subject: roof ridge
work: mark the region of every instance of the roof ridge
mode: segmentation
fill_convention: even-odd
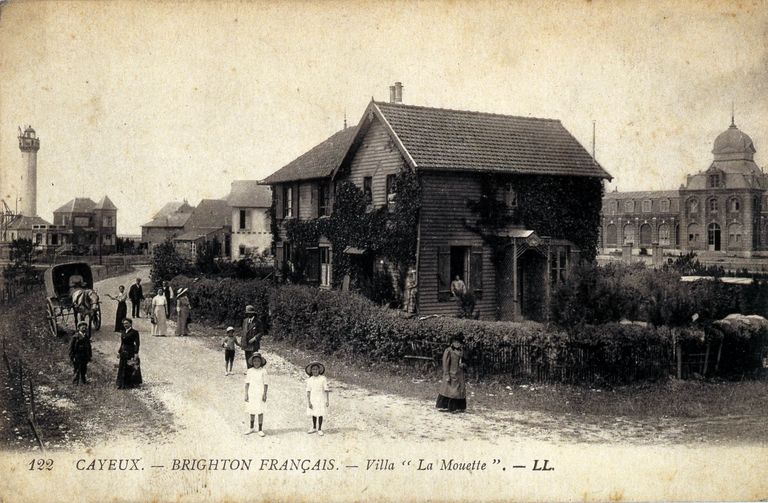
[[[425,106],[377,101],[373,101],[377,106],[382,105],[388,105],[396,107],[411,108],[417,109],[432,110],[450,112],[454,112],[477,115],[497,117],[522,119],[529,120],[561,123],[560,119],[545,118],[507,114],[469,110],[465,110],[437,107],[431,107]]]

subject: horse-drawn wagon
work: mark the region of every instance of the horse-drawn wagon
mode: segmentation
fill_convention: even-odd
[[[89,336],[92,329],[99,330],[101,325],[101,312],[98,294],[93,289],[93,275],[89,264],[81,262],[72,262],[52,266],[45,271],[44,278],[47,300],[47,318],[52,335],[58,335],[59,327],[66,327],[71,317],[75,326],[81,320],[89,324]]]

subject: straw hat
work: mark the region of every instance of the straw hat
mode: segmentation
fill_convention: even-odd
[[[253,359],[255,358],[259,358],[261,362],[261,367],[264,367],[267,363],[264,357],[258,352],[256,352],[249,358],[249,362],[253,365]]]
[[[248,314],[256,314],[256,311],[254,306],[252,305],[247,305],[245,309],[245,313]]]
[[[324,366],[321,362],[317,361],[313,361],[306,366],[305,370],[307,374],[311,376],[312,375],[311,368],[316,365],[319,367],[319,375],[323,375],[325,371],[325,367]]]
[[[188,288],[182,287],[183,288],[179,288],[177,292],[177,297],[187,294],[188,290]]]
[[[81,328],[79,327],[84,326],[87,328],[89,326],[87,322],[83,321],[81,321],[77,323],[77,328]]]
[[[226,329],[226,332],[233,332],[235,330],[234,327],[230,326],[229,325]]]

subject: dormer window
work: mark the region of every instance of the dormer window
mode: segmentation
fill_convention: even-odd
[[[719,188],[721,185],[721,179],[720,174],[710,174],[708,178],[709,184],[709,188]]]

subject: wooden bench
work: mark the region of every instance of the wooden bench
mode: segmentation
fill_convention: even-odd
[[[445,343],[441,343],[428,341],[410,341],[410,353],[403,357],[407,360],[413,362],[417,365],[426,367],[430,367],[433,369],[438,368],[444,347],[447,347]]]

